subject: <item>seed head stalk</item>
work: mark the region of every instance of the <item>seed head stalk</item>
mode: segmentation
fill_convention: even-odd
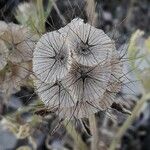
[[[98,132],[97,125],[96,121],[95,114],[93,114],[89,116],[89,118],[90,130],[92,135],[91,146],[91,150],[98,150],[98,138],[99,140],[98,136]]]
[[[65,121],[63,122],[68,132],[74,140],[76,146],[78,150],[89,150],[89,149],[86,144],[85,144],[80,136],[77,132],[74,126],[71,122],[68,122],[67,120],[63,120]]]

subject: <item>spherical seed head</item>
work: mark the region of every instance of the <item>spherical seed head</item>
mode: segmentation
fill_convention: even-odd
[[[94,27],[80,20],[73,20],[70,24],[66,25],[69,27],[65,27],[67,30],[68,36],[67,36],[70,42],[70,48],[72,51],[73,55],[72,55],[75,60],[79,63],[83,65],[92,66],[97,64],[101,62],[101,64],[105,60],[109,61],[111,54],[112,50],[116,49],[115,48],[114,42],[101,30]],[[64,30],[66,34],[66,30],[64,28]]]
[[[50,83],[45,83],[39,80],[40,79],[35,79],[34,82],[35,80],[35,84],[37,91],[37,92],[39,95],[41,99],[45,104],[46,106],[51,107],[57,107],[58,109],[66,107],[72,107],[75,103],[76,101],[72,98],[70,94],[70,90],[68,88],[64,87],[64,86],[61,81],[58,81]]]
[[[7,63],[8,51],[8,50],[5,44],[1,39],[0,42],[0,70],[1,70],[5,67]]]
[[[101,30],[97,29],[86,23],[84,23],[82,19],[75,19],[65,27],[60,29],[60,30],[48,33],[42,36],[38,43],[34,52],[33,65],[33,69],[39,80],[35,82],[39,96],[48,107],[53,107],[58,108],[58,114],[61,118],[65,118],[69,119],[73,117],[80,118],[87,117],[91,114],[96,112],[99,110],[104,110],[110,107],[115,98],[114,98],[116,93],[119,92],[121,86],[120,81],[122,71],[122,67],[117,53],[116,52],[114,42]]]
[[[77,99],[79,102],[83,100],[90,101],[97,99],[102,96],[106,89],[110,75],[110,64],[108,63],[101,65],[100,64],[93,67],[89,67],[81,65],[75,62],[74,62],[70,71],[63,81],[66,86],[71,90],[71,92],[73,99]]]
[[[53,31],[42,36],[40,40],[38,42],[34,51],[33,62],[33,70],[37,77],[44,82],[48,83],[55,82],[58,78],[58,80],[63,78],[68,72],[70,68],[71,61],[70,60],[70,54],[67,43],[66,39],[63,38],[57,31]]]
[[[35,38],[30,32],[28,28],[18,25],[17,25],[13,23],[9,23],[7,26],[7,27],[3,32],[0,37],[2,38],[0,39],[4,41],[6,45],[9,50],[9,54],[8,58],[11,62],[15,63],[19,63],[24,61],[28,61],[32,59],[32,55],[35,44]]]

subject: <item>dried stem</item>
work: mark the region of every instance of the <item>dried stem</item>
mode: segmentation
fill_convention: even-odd
[[[51,0],[52,4],[58,15],[62,21],[62,22],[65,26],[67,23],[66,19],[64,17],[61,13],[58,7],[57,6],[56,2],[54,1],[56,0]]]
[[[88,18],[88,22],[93,25],[96,26],[97,22],[96,23],[97,19],[97,14],[95,10],[95,1],[93,0],[86,0],[87,4],[86,9],[86,13]]]
[[[125,25],[130,27],[129,24],[130,20],[131,21],[133,11],[134,3],[137,1],[135,0],[130,0],[129,8],[127,12],[125,24],[127,24]]]
[[[45,22],[44,11],[43,4],[43,0],[37,0],[37,7],[39,14],[38,13],[40,22],[38,23],[41,25],[39,25],[41,29],[41,32],[44,33],[45,31]]]
[[[89,118],[90,129],[92,136],[91,146],[91,150],[98,150],[98,138],[99,140],[98,135],[97,125],[96,121],[95,114],[92,114]]]
[[[68,133],[69,133],[74,140],[75,144],[76,145],[78,150],[88,150],[89,149],[85,143],[83,141],[81,137],[77,132],[74,126],[72,126],[74,125],[70,123],[72,122],[69,122],[65,120],[64,119],[64,124]]]

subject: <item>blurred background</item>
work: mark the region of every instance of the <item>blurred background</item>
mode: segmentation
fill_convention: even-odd
[[[124,68],[126,72],[126,86],[124,86],[121,92],[117,94],[116,101],[111,107],[111,112],[112,116],[110,117],[104,112],[99,111],[96,115],[96,119],[99,137],[99,150],[107,150],[111,144],[112,140],[118,129],[130,115],[130,113],[142,97],[150,92],[150,0],[119,0],[115,1],[111,0],[97,0],[93,1],[87,0],[9,0],[0,0],[0,20],[9,23],[14,23],[20,25],[28,26],[34,35],[40,36],[46,32],[59,29],[69,23],[73,18],[80,17],[86,22],[90,22],[90,19],[95,19],[95,27],[102,29],[115,41],[117,49],[121,53],[126,57]],[[52,110],[47,110],[39,99],[36,93],[31,79],[23,79],[21,84],[16,88],[15,86],[9,91],[10,82],[3,86],[3,71],[0,71],[0,150],[72,150],[88,149],[91,141],[91,134],[89,130],[89,124],[87,119],[83,119],[82,122],[78,121],[73,122],[74,127],[66,126],[60,122],[58,118]],[[128,128],[121,138],[120,142],[115,149],[122,150],[150,150],[150,108],[149,99],[146,99],[144,104],[140,107],[139,112],[132,124],[128,126]],[[95,15],[91,18],[87,15],[91,13]],[[124,99],[124,104],[120,105],[120,100]],[[0,23],[0,32],[2,27]],[[80,137],[76,140],[74,137]]]

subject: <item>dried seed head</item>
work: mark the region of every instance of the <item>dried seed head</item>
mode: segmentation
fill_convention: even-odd
[[[101,30],[94,27],[86,23],[85,23],[80,19],[75,19],[69,24],[65,27],[64,32],[67,33],[68,33],[68,39],[70,42],[70,48],[72,51],[73,55],[72,55],[75,60],[79,63],[83,65],[92,66],[104,61],[104,60],[109,59],[106,61],[109,61],[111,54],[112,50],[116,49],[115,48],[114,42]],[[63,29],[61,29],[62,33],[63,31]]]
[[[14,64],[10,64],[10,62],[7,66],[7,67],[3,75],[4,76],[0,75],[0,78],[4,78],[1,80],[0,79],[1,83],[0,83],[2,87],[2,89],[5,91],[3,92],[7,92],[7,94],[11,94],[15,91],[13,90],[19,89],[20,85],[24,84],[26,79],[30,74],[31,67],[30,63],[26,63]]]
[[[63,28],[59,30],[48,33],[42,36],[38,43],[34,52],[33,63],[33,69],[38,79],[35,83],[37,90],[38,94],[45,104],[47,106],[56,108],[58,115],[62,118],[71,119],[75,117],[78,118],[88,117],[92,113],[109,108],[114,101],[116,93],[120,91],[122,82],[121,80],[122,76],[122,63],[118,54],[115,48],[115,44],[102,30],[94,28],[94,27],[86,23],[84,23],[82,19],[76,18]]]
[[[45,83],[37,79],[35,81],[35,85],[38,93],[40,97],[45,104],[45,105],[49,107],[60,108],[58,109],[65,107],[71,107],[76,104],[74,103],[77,102],[73,99],[72,98],[70,94],[70,90],[68,88],[64,87],[64,86],[61,81],[57,81],[54,83],[55,82],[49,83]]]
[[[77,33],[75,32],[79,27],[79,26],[83,24],[83,20],[84,19],[76,18],[74,19],[64,27],[60,28],[58,31],[64,38],[68,38],[72,33],[74,36],[74,32]],[[68,42],[70,42],[69,40]]]
[[[9,55],[8,58],[11,62],[15,63],[19,63],[24,61],[28,61],[32,59],[33,50],[35,45],[35,37],[29,32],[28,28],[18,25],[17,25],[13,23],[9,23],[5,29],[3,33],[3,34],[0,35],[0,39],[4,41],[9,51]]]
[[[37,77],[44,82],[49,83],[54,82],[58,79],[59,80],[63,78],[68,73],[70,66],[70,54],[67,43],[66,39],[65,39],[56,31],[48,33],[44,35],[43,35],[37,44],[34,52],[33,63],[33,70]]]
[[[102,65],[100,65],[100,64],[93,67],[89,67],[81,65],[77,64],[79,63],[74,62],[71,67],[71,69],[67,76],[65,78],[64,83],[71,91],[71,92],[73,99],[77,99],[79,101],[84,101],[82,100],[91,101],[97,99],[102,96],[106,89],[110,76],[111,70],[109,62]]]

